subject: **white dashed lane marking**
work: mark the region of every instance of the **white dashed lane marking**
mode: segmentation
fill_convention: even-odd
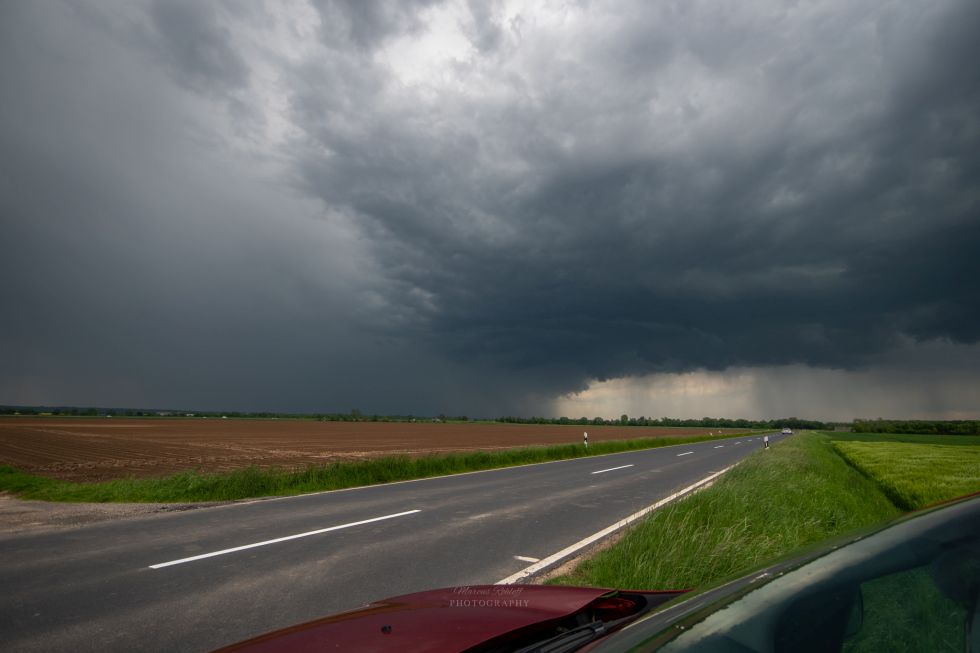
[[[532,557],[515,555],[514,559],[526,562],[537,563],[541,559]]]
[[[150,565],[151,569],[157,569],[231,553],[301,538],[356,526],[418,513],[420,509],[402,512],[339,525],[259,542],[221,550],[166,562]]]
[[[612,468],[604,469],[591,472],[591,474],[599,474],[611,471],[628,468],[634,466],[634,464],[628,464]]]

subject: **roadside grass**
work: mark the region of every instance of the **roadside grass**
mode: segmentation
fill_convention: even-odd
[[[906,442],[835,441],[833,446],[854,467],[880,486],[894,504],[905,510],[912,510],[980,490],[980,445],[915,444]]]
[[[745,432],[729,435],[674,438],[649,438],[591,443],[587,449],[581,445],[554,445],[495,451],[464,452],[411,458],[406,456],[388,456],[353,462],[337,462],[322,466],[310,466],[303,470],[251,467],[226,473],[208,473],[189,471],[158,479],[122,479],[96,483],[74,483],[28,474],[9,466],[0,466],[0,491],[10,492],[24,499],[70,502],[199,502],[232,500],[270,496],[285,496],[320,491],[341,489],[527,464],[569,459],[746,436]]]
[[[708,488],[658,510],[626,533],[617,544],[583,561],[572,573],[548,581],[556,584],[640,588],[682,588],[703,586],[745,572],[795,550],[848,531],[880,523],[901,514],[880,488],[841,459],[825,435],[801,434],[750,456]]]

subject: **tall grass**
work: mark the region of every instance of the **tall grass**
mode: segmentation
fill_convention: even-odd
[[[894,503],[903,509],[911,510],[974,492],[980,491],[980,446],[932,444],[914,444],[902,442],[854,442],[835,442],[834,446],[853,466],[879,485]]]
[[[741,573],[797,549],[850,530],[882,522],[899,514],[898,510],[875,484],[844,462],[823,435],[805,434],[784,441],[752,455],[708,488],[651,514],[649,518],[625,534],[618,544],[586,560],[571,574],[551,581],[559,584],[644,588],[679,588],[701,586]]]
[[[227,473],[206,473],[190,471],[159,479],[124,479],[95,483],[73,483],[28,474],[8,466],[0,466],[0,491],[8,491],[26,499],[77,502],[194,502],[231,500],[269,496],[295,495],[309,492],[340,489],[505,467],[683,444],[734,437],[744,437],[747,433],[723,436],[697,436],[681,438],[656,438],[595,442],[587,448],[581,445],[556,445],[487,452],[483,451],[414,457],[388,456],[353,462],[337,462],[323,466],[310,466],[300,471],[252,467]]]

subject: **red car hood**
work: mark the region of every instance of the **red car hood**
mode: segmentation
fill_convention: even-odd
[[[595,588],[523,585],[492,585],[440,589],[395,597],[372,603],[360,608],[270,633],[221,649],[221,653],[239,652],[262,653],[289,651],[330,651],[334,650],[439,652],[464,650],[513,631],[572,615],[614,590]],[[659,593],[665,601],[682,592],[672,591]]]

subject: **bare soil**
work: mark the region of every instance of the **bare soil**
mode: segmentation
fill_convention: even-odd
[[[309,420],[183,418],[179,419],[24,417],[0,417],[0,462],[29,473],[78,482],[87,482],[132,477],[161,477],[183,470],[226,471],[251,466],[297,468],[340,460],[353,460],[387,454],[421,455],[441,452],[504,449],[524,446],[581,442],[583,431],[588,431],[590,442],[624,439],[720,434],[720,429],[589,426],[441,423],[328,422]]]
[[[23,500],[0,491],[0,535],[7,534],[77,527],[99,522],[125,518],[144,514],[179,511],[210,507],[219,503],[192,503],[188,504],[166,503],[63,503]]]

